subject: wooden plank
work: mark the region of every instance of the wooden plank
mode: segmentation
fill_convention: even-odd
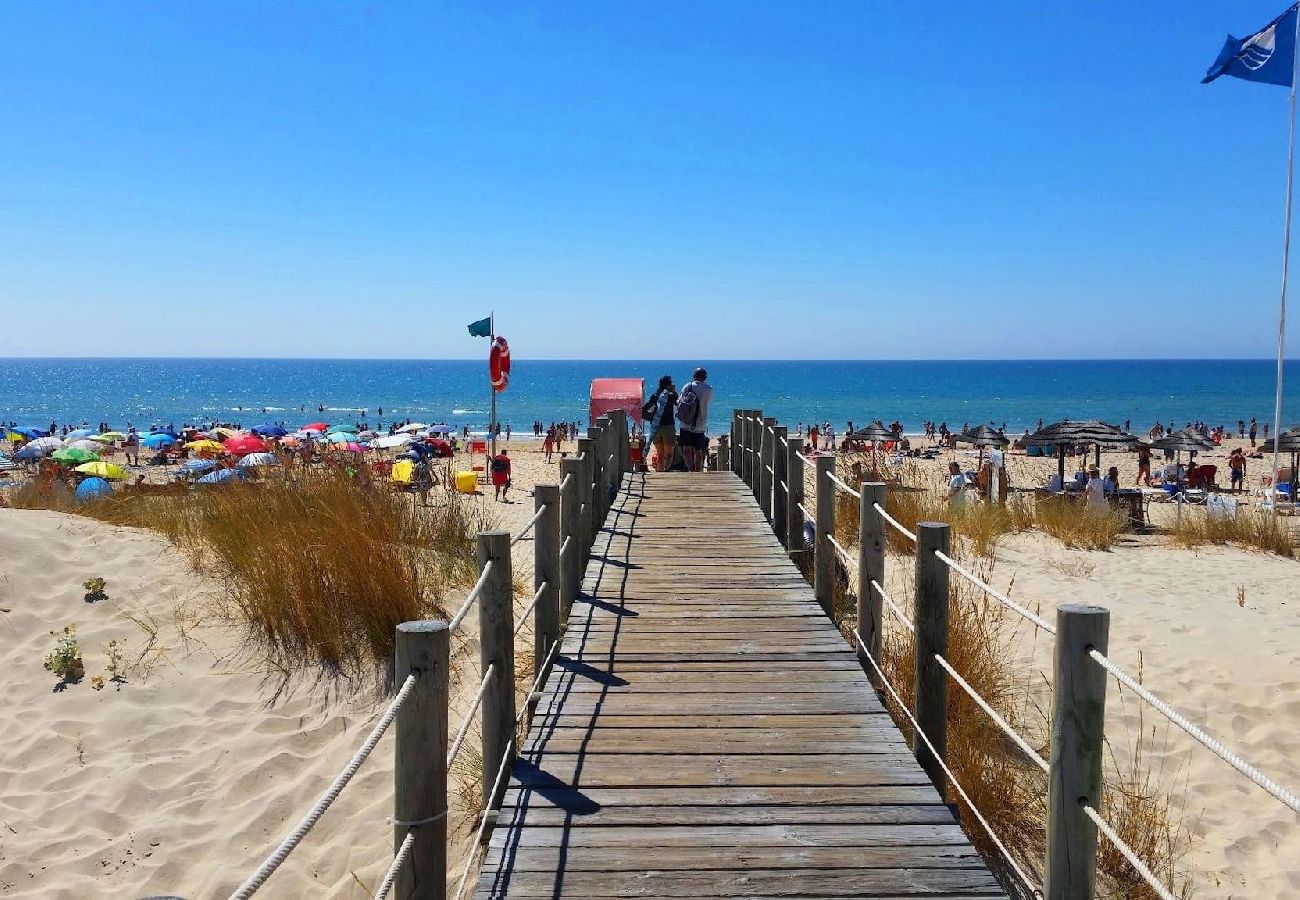
[[[511,851],[495,847],[489,850],[484,867],[495,868],[501,864],[505,855],[510,854],[509,865],[513,871],[633,871],[640,871],[650,866],[662,872],[721,869],[796,868],[837,869],[848,868],[949,868],[981,868],[984,864],[973,848],[959,844],[913,847],[754,847],[634,848],[612,847],[537,847]]]

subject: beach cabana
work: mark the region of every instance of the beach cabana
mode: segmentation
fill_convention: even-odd
[[[1017,443],[1022,447],[1032,445],[1051,445],[1056,447],[1058,459],[1058,475],[1061,485],[1064,486],[1066,447],[1074,445],[1093,445],[1096,450],[1096,463],[1099,467],[1101,449],[1130,449],[1140,443],[1139,439],[1117,427],[1097,420],[1062,420],[1023,437]]]
[[[873,473],[879,473],[877,451],[881,443],[885,441],[891,441],[895,439],[893,432],[876,423],[871,423],[848,434],[847,439],[851,441],[868,441],[872,443],[872,459]]]
[[[590,407],[589,414],[590,424],[594,426],[599,416],[615,410],[625,410],[630,420],[638,423],[642,421],[641,408],[643,404],[644,386],[644,378],[597,378],[592,380],[590,388]]]
[[[1277,453],[1290,453],[1291,461],[1289,474],[1290,498],[1294,499],[1296,491],[1297,475],[1296,471],[1300,460],[1300,426],[1293,426],[1274,438],[1264,441],[1259,447],[1260,451],[1267,454],[1274,453],[1274,444],[1277,443]],[[1279,481],[1278,473],[1274,471],[1273,476],[1275,487]]]

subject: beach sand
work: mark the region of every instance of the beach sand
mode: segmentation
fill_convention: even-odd
[[[306,810],[367,734],[384,698],[337,691],[310,678],[277,679],[237,626],[216,614],[220,591],[159,536],[51,512],[0,509],[0,657],[11,677],[0,706],[9,730],[0,752],[0,896],[81,897],[169,893],[192,898],[223,895],[252,871]],[[1181,551],[1150,537],[1126,542],[1111,552],[1072,551],[1042,534],[1008,537],[998,551],[993,581],[1046,610],[1063,601],[1097,602],[1112,609],[1111,645],[1114,658],[1135,672],[1141,659],[1145,683],[1287,785],[1300,785],[1300,770],[1289,751],[1300,724],[1300,623],[1292,607],[1296,562],[1233,548]],[[1300,892],[1300,835],[1293,815],[1217,759],[1147,711],[1144,726],[1163,742],[1156,761],[1172,792],[1185,796],[1186,821],[1194,836],[1197,897],[1281,897]],[[366,897],[391,859],[392,734],[382,742],[340,799],[268,885],[268,896]],[[559,454],[548,465],[536,441],[511,441],[515,485],[509,505],[476,496],[502,527],[515,531],[533,514],[532,485],[557,482]],[[86,664],[87,680],[59,693],[41,661],[55,641],[49,633],[75,621]],[[472,615],[456,648],[455,728],[477,683],[477,625]],[[1108,731],[1120,754],[1138,722],[1138,704],[1111,684]],[[94,691],[88,677],[104,670],[103,644],[112,639],[126,641],[127,683]],[[1049,645],[1026,629],[1020,650],[1027,682],[1050,667]],[[453,792],[453,884],[472,814]],[[1018,485],[1049,474],[1055,462],[1012,456],[1008,465]],[[532,541],[526,537],[514,549],[515,574],[531,587]],[[87,604],[81,582],[92,575],[106,578],[108,600]],[[891,559],[890,583],[911,573],[906,559]],[[1114,456],[1129,482],[1136,467],[1129,453]],[[947,457],[922,463],[939,480]]]

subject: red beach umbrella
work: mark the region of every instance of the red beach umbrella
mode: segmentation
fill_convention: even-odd
[[[265,441],[256,435],[248,434],[240,434],[226,440],[223,445],[227,452],[237,456],[242,456],[256,452],[267,452],[269,448]]]
[[[302,430],[316,430],[323,433],[329,430],[329,425],[324,422],[313,422],[302,426]]]

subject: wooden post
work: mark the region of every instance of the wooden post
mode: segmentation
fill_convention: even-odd
[[[761,410],[756,410],[751,421],[751,453],[752,479],[750,484],[754,498],[757,502],[761,497],[761,477],[763,473],[762,466],[761,451],[763,431],[763,416]]]
[[[774,429],[776,422],[774,418],[766,417],[761,422],[760,445],[760,458],[759,503],[766,519],[771,523],[773,511],[773,501],[775,438]]]
[[[592,481],[592,502],[589,511],[591,516],[590,533],[593,542],[599,529],[599,523],[604,519],[604,492],[602,488],[604,483],[606,462],[606,445],[604,437],[603,417],[600,417],[588,430],[588,436],[591,442],[593,456]]]
[[[497,809],[504,794],[504,782],[497,794],[492,794],[493,783],[504,754],[513,758],[515,750],[516,720],[514,664],[514,622],[510,534],[506,531],[489,531],[478,534],[477,553],[480,571],[490,560],[492,567],[478,599],[480,643],[481,674],[493,665],[494,674],[485,691],[482,706],[482,747],[483,799],[485,808]]]
[[[835,457],[828,455],[814,457],[816,478],[815,517],[814,595],[819,603],[828,614],[832,610],[835,575],[835,551],[830,540],[834,533],[835,487],[829,478],[835,472]]]
[[[722,434],[717,439],[717,449],[718,471],[731,471],[730,438],[729,434]]]
[[[539,485],[535,489],[535,510],[546,509],[534,527],[534,591],[542,591],[534,611],[534,659],[539,671],[553,644],[559,638],[560,607],[559,598],[562,579],[559,556],[561,505],[560,491],[557,485]]]
[[[560,462],[561,481],[560,528],[560,547],[564,545],[565,539],[569,540],[569,546],[559,559],[561,592],[559,599],[561,620],[566,620],[577,597],[582,575],[579,527],[580,485],[582,474],[580,461],[574,458],[566,458]]]
[[[885,522],[875,508],[877,504],[884,509],[886,498],[886,484],[878,482],[860,484],[859,540],[857,598],[857,628],[860,639],[875,660],[881,660],[883,617],[883,601],[872,585],[872,580],[883,587],[885,580]],[[872,673],[872,682],[878,681],[859,646],[857,650],[861,664]]]
[[[805,550],[804,529],[804,516],[800,507],[804,499],[804,468],[801,453],[801,442],[796,438],[787,440],[786,451],[786,481],[789,488],[787,500],[787,524],[786,528],[787,550],[792,552]]]
[[[738,473],[743,481],[748,485],[749,479],[748,428],[748,417],[751,411],[745,408],[737,411],[738,415],[737,426],[737,439],[735,451],[736,457],[736,466]]]
[[[787,436],[787,427],[778,425],[774,427],[774,439],[772,459],[773,471],[773,484],[771,520],[774,533],[783,546],[789,548],[787,537],[788,515],[787,509],[788,503],[787,489],[781,485],[786,482],[788,457],[786,448]]]
[[[613,417],[615,440],[615,447],[618,457],[616,470],[618,474],[617,482],[621,485],[621,474],[630,471],[631,466],[630,459],[630,447],[629,418],[627,411],[620,409],[613,412]]]
[[[1094,896],[1098,837],[1095,824],[1082,812],[1083,803],[1101,811],[1106,672],[1087,656],[1091,648],[1105,654],[1108,648],[1109,610],[1100,607],[1068,604],[1058,607],[1054,670],[1050,754],[1046,864],[1044,894],[1050,900],[1090,900]]]
[[[759,414],[759,410],[748,410],[745,423],[746,461],[745,465],[746,475],[746,482],[752,491],[756,490],[756,466],[757,432],[755,421]]]
[[[409,859],[397,875],[396,896],[418,900],[443,900],[446,896],[447,866],[447,775],[450,633],[446,622],[416,621],[397,625],[394,658],[394,685],[399,688],[413,671],[419,676],[395,719],[394,778],[394,853],[399,849],[411,827],[404,823],[417,822],[443,815],[441,819],[417,827]]]
[[[577,448],[581,464],[581,474],[578,487],[578,498],[581,509],[578,526],[579,542],[579,572],[584,571],[590,559],[595,532],[592,526],[595,516],[592,506],[594,493],[593,489],[595,449],[591,437],[582,437],[577,440]]]
[[[737,475],[741,474],[741,451],[743,443],[740,427],[743,410],[733,409],[731,421],[731,428],[730,433],[731,439],[729,443],[731,468]]]
[[[948,675],[935,659],[935,654],[947,656],[949,616],[949,568],[936,556],[934,551],[949,552],[950,528],[946,523],[922,522],[917,525],[917,539],[915,581],[915,631],[914,703],[917,722],[935,748],[934,754],[919,737],[914,736],[914,755],[939,791],[941,797],[945,797],[945,776],[935,757],[946,759],[947,695]]]

